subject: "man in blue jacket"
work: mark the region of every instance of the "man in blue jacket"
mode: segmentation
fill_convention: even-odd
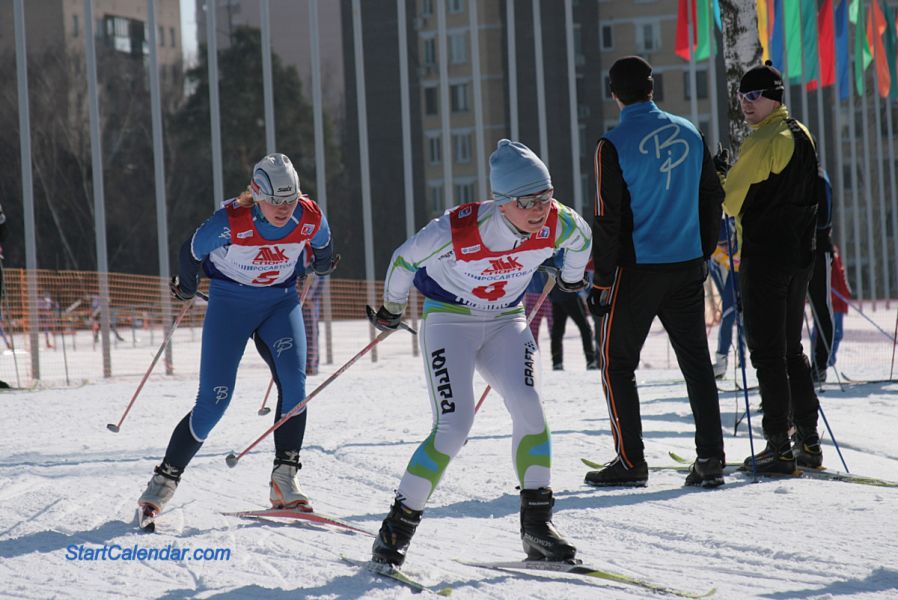
[[[616,60],[609,73],[612,95],[621,111],[620,124],[600,138],[595,151],[596,194],[593,229],[593,252],[595,279],[589,301],[592,312],[600,317],[600,356],[602,380],[617,456],[606,468],[587,473],[586,482],[596,486],[645,485],[649,476],[644,454],[638,394],[634,374],[642,347],[656,315],[667,330],[685,380],[696,427],[696,459],[686,479],[686,484],[713,487],[723,484],[724,452],[717,391],[706,338],[703,283],[707,275],[707,260],[716,246],[724,194],[703,137],[689,121],[661,110],[653,101],[652,66],[640,57],[630,56]]]

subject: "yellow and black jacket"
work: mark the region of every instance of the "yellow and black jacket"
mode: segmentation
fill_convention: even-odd
[[[725,193],[724,212],[736,217],[742,260],[755,258],[776,263],[788,268],[799,268],[809,265],[813,258],[819,194],[818,161],[814,140],[804,125],[790,117],[786,107],[782,105],[754,128],[753,132],[742,144],[738,159],[728,173],[724,185]]]

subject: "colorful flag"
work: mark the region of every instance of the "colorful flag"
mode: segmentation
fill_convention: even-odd
[[[891,10],[887,3],[883,3],[882,8],[887,27],[884,39],[884,47],[889,66],[891,84],[889,90],[889,96],[890,100],[895,101],[898,97],[898,65],[896,65],[896,53],[898,53],[898,33],[896,29],[895,13]]]
[[[718,0],[679,0],[677,26],[675,41],[675,53],[685,60],[689,60],[691,51],[694,51],[694,57],[696,61],[706,60],[711,56],[716,54],[716,46],[710,30],[710,20],[712,12],[718,29],[720,25],[720,12]],[[689,44],[689,39],[688,29],[691,24],[693,32],[693,44]]]
[[[825,0],[822,5],[818,14],[818,40],[820,71],[820,82],[823,88],[835,84],[835,37],[833,7],[832,0]]]
[[[772,20],[773,12],[771,5],[771,0],[756,0],[757,10],[758,36],[759,42],[762,48],[762,63],[770,58],[770,47],[773,19]]]
[[[772,33],[770,39],[770,59],[775,67],[781,71],[784,69],[784,47],[785,47],[783,34],[784,28],[784,23],[782,5],[782,0],[774,0]]]
[[[868,31],[872,40],[871,46],[874,50],[877,88],[880,96],[885,97],[889,95],[891,83],[891,79],[888,59],[885,52],[883,36],[887,29],[887,24],[878,0],[872,0],[869,13],[869,26]]]
[[[796,0],[790,0],[783,3],[784,13],[785,38],[786,54],[786,69],[789,81],[801,81],[802,71],[802,28],[800,3]]]
[[[859,96],[863,96],[865,88],[864,79],[864,75],[866,68],[868,68],[873,59],[864,25],[867,20],[865,8],[861,0],[852,0],[849,10],[849,19],[855,26],[855,47],[854,51],[855,73],[855,87]]]
[[[675,53],[684,60],[689,61],[692,49],[695,45],[697,32],[696,21],[695,3],[694,0],[679,0],[678,7],[678,11],[677,26],[675,38]],[[693,38],[690,42],[689,35],[689,29],[691,25]],[[692,13],[687,15],[687,10]]]
[[[806,82],[816,81],[819,77],[818,42],[817,24],[818,26],[817,4],[816,0],[801,0],[800,8],[801,12],[802,30],[802,45],[803,63],[804,67],[803,71],[804,75],[802,80]]]
[[[848,99],[850,92],[850,82],[849,67],[850,63],[848,31],[849,27],[848,0],[841,0],[835,11],[835,17],[834,21],[835,29],[836,63],[836,68],[840,102]]]

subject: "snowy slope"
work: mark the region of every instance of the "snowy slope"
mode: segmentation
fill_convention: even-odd
[[[238,379],[237,394],[228,411],[190,467],[155,536],[136,532],[133,523],[135,502],[165,448],[172,428],[192,404],[196,382],[191,377],[151,379],[119,434],[108,433],[104,424],[117,421],[137,385],[134,377],[77,388],[0,394],[0,567],[0,596],[19,598],[356,598],[411,597],[411,592],[340,562],[341,555],[367,559],[372,540],[364,536],[307,526],[247,521],[218,513],[266,506],[272,444],[268,439],[231,470],[223,462],[229,450],[246,448],[272,421],[255,413],[268,382],[265,371],[247,368]],[[708,491],[682,487],[683,473],[653,471],[646,489],[595,490],[584,485],[581,456],[602,462],[612,458],[607,413],[596,376],[575,359],[578,341],[570,336],[567,372],[543,372],[545,406],[553,432],[556,526],[575,543],[585,562],[693,592],[717,587],[716,598],[898,598],[898,490],[805,479],[751,481],[747,476],[731,476],[723,488]],[[381,344],[378,363],[362,360],[311,403],[301,478],[317,509],[376,531],[412,451],[429,431],[431,419],[419,359],[411,356],[407,333],[398,333]],[[452,559],[514,560],[522,557],[518,532],[518,500],[511,460],[510,421],[499,396],[492,394],[477,418],[468,444],[452,465],[432,498],[407,557],[406,571],[430,585],[452,585],[458,598],[625,598],[658,597],[648,591],[568,577],[515,576],[463,566]],[[898,384],[854,386],[843,392],[830,383],[821,401],[851,470],[898,481]],[[639,371],[647,457],[651,465],[670,465],[669,450],[691,457],[693,429],[685,388],[675,370]],[[67,561],[69,546],[95,549],[116,544],[122,547],[230,549],[230,561]],[[750,452],[745,423],[733,438],[734,395],[721,394],[728,458],[737,462]],[[309,383],[313,388],[355,351],[347,347]],[[652,335],[645,356],[665,356],[663,337]],[[826,434],[825,464],[842,469]],[[340,325],[353,330],[360,349],[368,328],[355,323]]]

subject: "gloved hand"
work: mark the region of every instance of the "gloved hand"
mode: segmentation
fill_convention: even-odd
[[[587,304],[591,313],[597,318],[603,317],[609,313],[611,308],[611,288],[595,288],[594,286],[587,300]]]
[[[380,331],[394,331],[398,329],[401,319],[401,312],[398,314],[390,312],[386,307],[382,305],[373,318],[369,318],[374,327]]]
[[[560,276],[556,280],[556,287],[563,292],[575,293],[585,288],[589,285],[589,281],[585,277],[582,279],[574,283],[565,282]]]
[[[315,274],[320,277],[328,276],[334,272],[338,265],[341,259],[341,254],[335,254],[328,263],[322,265],[314,264],[313,266]]]
[[[3,211],[2,207],[0,207],[0,225],[4,224],[6,221],[6,216],[4,212]]]
[[[731,167],[731,158],[729,150],[718,143],[717,152],[712,159],[716,170],[720,175],[726,175]]]
[[[196,292],[185,292],[180,285],[179,277],[176,275],[171,278],[169,285],[170,292],[173,298],[179,301],[185,302],[190,300],[194,297]]]

